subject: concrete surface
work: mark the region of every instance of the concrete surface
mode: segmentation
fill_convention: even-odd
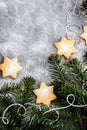
[[[81,34],[83,25],[87,25],[87,16],[83,14],[80,10],[80,5],[82,0],[0,0],[0,52],[3,56],[7,56],[10,58],[17,56],[19,60],[20,65],[24,68],[22,72],[18,74],[17,78],[18,79],[14,80],[9,77],[4,79],[0,77],[0,86],[4,84],[2,83],[9,82],[18,82],[25,76],[32,76],[36,79],[37,83],[39,83],[43,81],[47,84],[49,84],[51,80],[51,78],[48,69],[47,59],[50,54],[56,53],[56,50],[53,45],[54,42],[60,40],[61,36],[65,36],[69,39],[76,39],[75,46],[79,52],[72,56],[74,57],[78,57],[81,61],[83,55],[86,50],[87,52],[87,47],[85,46],[85,42],[81,39],[79,39],[79,35]],[[1,55],[0,58],[4,58]],[[78,7],[76,4],[77,1]],[[67,26],[67,31],[66,29]]]

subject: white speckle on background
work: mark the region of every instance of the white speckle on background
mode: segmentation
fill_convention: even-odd
[[[2,1],[0,1],[0,8],[7,8],[7,5]]]
[[[19,73],[16,80],[14,80],[9,77],[4,79],[0,77],[0,85],[2,85],[6,82],[18,82],[25,76],[33,76],[36,80],[39,83],[43,81],[47,84],[49,84],[51,80],[50,74],[48,70],[48,68],[47,59],[50,54],[56,53],[56,49],[54,48],[53,43],[58,41],[60,40],[62,36],[64,36],[68,39],[75,39],[75,47],[78,51],[77,53],[72,55],[72,57],[77,57],[81,60],[83,55],[86,50],[87,50],[87,46],[85,46],[84,40],[80,39],[79,36],[83,31],[81,25],[82,27],[85,23],[85,27],[87,24],[87,17],[80,12],[79,9],[81,7],[77,7],[78,12],[74,11],[79,14],[78,15],[78,16],[74,15],[72,10],[74,6],[73,0],[0,0],[0,51],[4,57],[5,56],[6,56],[10,58],[18,57],[18,60],[20,64],[24,68],[22,72]],[[66,26],[68,26],[67,33],[66,30]]]

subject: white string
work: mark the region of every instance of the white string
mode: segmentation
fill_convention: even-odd
[[[81,3],[78,0],[72,0],[74,4],[74,7],[73,8],[69,9],[68,13],[67,12],[66,21],[67,21],[65,29],[66,29],[66,34],[67,34],[67,36],[69,38],[69,36],[71,36],[70,34],[71,34],[72,31],[73,33],[78,33],[79,34],[80,31],[82,30],[82,27],[79,24],[71,24],[71,23],[69,23],[69,16],[71,16],[71,13],[72,13],[72,15],[73,15],[77,17],[80,15],[80,13],[82,13],[82,12],[80,12],[80,9],[79,9],[81,5]],[[77,27],[78,28],[78,31],[71,29],[71,27],[75,26],[74,27]],[[81,39],[79,38],[75,39],[78,40],[78,42],[81,42]],[[69,30],[71,31],[69,32]],[[69,24],[68,24],[69,23]]]
[[[85,84],[87,87],[87,83],[83,83],[82,88],[83,90],[87,91],[85,88]]]
[[[75,5],[73,9],[73,14],[77,16],[81,15],[80,14],[80,11],[77,7],[79,6]],[[75,11],[78,10],[78,13]]]
[[[74,4],[80,7],[81,7],[82,1],[80,0],[72,0]]]
[[[8,121],[7,117],[0,117],[0,118],[4,124],[9,124],[9,119]]]
[[[75,8],[78,7],[79,7],[79,14],[77,15],[81,14],[85,16],[87,14],[83,11],[80,11],[82,6],[81,7],[83,0],[72,0],[75,5],[74,7],[74,12],[75,10]],[[75,12],[74,14],[76,14]]]
[[[1,118],[3,123],[6,124],[10,123],[8,122],[10,121],[6,118],[8,117],[5,117],[6,113],[10,107],[11,108],[13,106],[20,106],[20,107],[17,112],[18,114],[24,116],[26,114],[26,110],[24,106],[23,105],[18,103],[16,103],[9,105],[4,111],[2,117],[0,117]],[[23,108],[25,112],[23,113],[25,114],[20,114],[19,112],[20,108]]]
[[[59,111],[53,110],[56,112],[57,116],[57,118],[53,121],[51,122],[53,123],[57,121],[58,121],[59,117]],[[52,109],[50,106],[49,109]],[[42,114],[45,115],[45,113]],[[52,107],[54,107],[53,105]]]
[[[75,4],[80,7],[81,7],[83,0],[72,0],[74,4]]]
[[[57,121],[59,118],[59,112],[57,110],[67,109],[68,108],[72,106],[73,107],[77,107],[82,108],[83,107],[87,107],[87,104],[81,105],[77,105],[73,104],[75,103],[75,96],[73,94],[69,94],[68,96],[67,94],[66,100],[68,104],[67,106],[54,108],[48,108],[51,110],[47,110],[47,111],[43,113],[43,115],[47,114],[47,113],[55,111],[57,115],[57,120],[56,118],[53,122]],[[9,105],[4,111],[2,117],[0,117],[1,120],[2,118],[2,122],[5,124],[8,124],[9,122],[8,118],[4,116],[7,114],[6,113],[10,107],[11,108],[13,106],[20,106],[17,111],[18,114],[22,116],[24,116],[26,114],[26,110],[24,106],[22,104],[16,103]],[[23,108],[24,110],[24,114],[20,114],[19,112],[20,108]],[[33,105],[38,106],[38,105],[31,103],[25,103],[24,105]],[[69,101],[69,98],[72,97],[72,102]],[[40,106],[40,110],[41,110],[41,106],[39,105]]]
[[[54,120],[53,123],[57,121],[58,121],[59,117],[59,112],[57,111],[55,111],[57,115],[57,119]]]
[[[68,108],[72,105],[71,104],[67,106],[54,108],[49,110],[44,113],[45,114],[46,114],[52,111],[60,110]],[[69,98],[69,94],[67,97]]]
[[[68,30],[69,30],[75,33],[78,33],[78,31],[71,29],[69,28],[73,26],[76,27],[74,26],[78,27],[79,31],[83,28],[78,24],[68,24],[66,27],[66,33],[69,34]]]
[[[74,105],[75,101],[75,96],[73,94],[69,94],[69,96],[68,94],[66,100],[69,105],[62,107],[54,108],[49,110],[44,113],[45,114],[50,113],[48,112],[60,110],[68,108],[72,106],[72,107],[76,107],[77,109],[77,107],[82,108],[83,107],[87,107],[87,104],[83,105]],[[72,102],[69,101],[69,99],[70,97],[74,98],[72,100]]]
[[[77,16],[77,18],[80,14],[80,13],[84,14],[81,12],[80,11],[78,7],[81,7],[79,0],[72,0],[74,4],[74,8],[71,8],[68,12],[67,17],[66,32],[68,36],[70,34],[68,30],[73,31],[71,32],[77,33],[81,30],[81,26],[78,24],[68,24],[69,18],[69,17],[71,14],[72,11],[73,15]],[[69,94],[68,96],[67,94],[66,100],[68,104],[67,106],[54,108],[49,108],[49,110],[47,110],[47,111],[43,113],[43,115],[47,114],[47,113],[55,111],[57,115],[57,120],[56,118],[53,122],[57,121],[59,118],[59,111],[58,110],[66,109],[72,106],[73,107],[77,107],[82,108],[83,107],[87,107],[87,104],[83,105],[77,105],[73,104],[75,103],[75,96],[73,94]],[[18,114],[24,116],[26,114],[26,110],[24,106],[22,104],[16,103],[9,105],[4,111],[2,117],[0,117],[0,118],[4,124],[8,124],[9,122],[8,118],[4,116],[6,115],[6,113],[10,107],[11,108],[13,106],[20,106],[17,111]],[[41,105],[39,105],[39,106],[33,103],[25,103],[24,105],[33,105],[31,106],[35,105],[33,106],[38,106],[41,112]],[[78,27],[79,31],[74,30],[69,27],[74,26]],[[24,114],[20,114],[19,112],[22,107],[24,110]],[[72,100],[72,102],[69,101],[69,99],[70,97],[74,98]],[[23,3],[19,0],[18,0],[18,4],[19,3],[23,4],[24,2]],[[15,8],[16,9],[16,13],[18,14],[18,10],[19,9]],[[82,89],[84,89],[84,85],[86,84],[83,84]],[[32,119],[30,123],[32,122],[33,118]]]

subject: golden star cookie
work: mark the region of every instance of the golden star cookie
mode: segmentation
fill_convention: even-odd
[[[86,46],[87,44],[87,26],[83,26],[83,31],[84,31],[80,36],[80,38],[84,39],[86,42]]]
[[[61,41],[57,42],[54,43],[54,46],[58,49],[57,54],[61,56],[63,56],[61,55],[65,56],[68,60],[69,58],[72,53],[76,53],[77,51],[74,46],[74,42],[76,41],[72,40],[67,40],[64,36],[63,38],[62,36]]]
[[[51,101],[55,99],[56,99],[56,97],[54,93],[53,92],[54,86],[49,86],[49,87],[43,82],[42,82],[39,89],[37,89],[33,90],[34,94],[37,96],[36,103],[38,104],[39,103],[43,103],[45,105],[49,106]]]
[[[2,72],[2,76],[3,78],[9,76],[15,79],[17,77],[17,73],[21,71],[22,71],[23,68],[18,64],[18,60],[17,57],[16,57],[12,59],[7,58],[9,57],[4,57],[4,60],[2,64],[0,64],[0,69]]]

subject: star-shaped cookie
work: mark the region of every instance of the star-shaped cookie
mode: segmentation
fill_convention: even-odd
[[[74,42],[76,41],[72,40],[68,40],[64,37],[62,37],[60,42],[56,42],[55,41],[54,46],[58,49],[57,54],[61,56],[62,55],[66,57],[68,60],[69,58],[72,53],[76,53],[77,51],[74,46]]]
[[[9,57],[4,57],[4,60],[2,64],[0,64],[0,69],[2,72],[2,76],[3,78],[9,76],[15,79],[17,77],[17,73],[19,72],[23,69],[18,63],[18,61],[17,57],[16,57],[12,59],[7,58]]]
[[[39,89],[37,89],[33,90],[34,94],[37,96],[36,103],[38,104],[39,103],[43,103],[45,105],[49,106],[51,101],[55,99],[56,99],[56,97],[54,93],[53,92],[54,86],[49,86],[49,87],[43,82],[42,82]]]
[[[80,38],[84,39],[86,42],[86,46],[87,44],[87,26],[83,26],[83,31],[84,31],[80,36]]]

